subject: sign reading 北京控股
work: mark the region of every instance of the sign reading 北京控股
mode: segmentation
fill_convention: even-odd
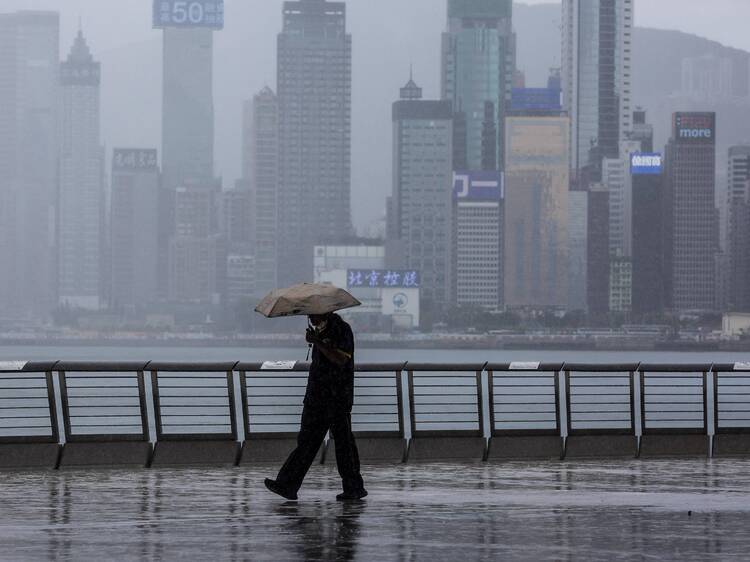
[[[158,28],[165,28],[169,27],[188,28],[192,27],[197,28],[223,29],[224,23],[224,0],[154,0],[153,7],[153,27]]]
[[[636,152],[631,155],[631,175],[658,175],[662,173],[663,157],[660,153],[644,153]]]
[[[715,144],[716,114],[712,112],[675,112],[673,120],[673,134],[676,141],[681,144],[687,143],[704,144]]]
[[[420,276],[418,271],[412,270],[386,270],[372,269],[368,270],[356,269],[349,269],[347,272],[347,288],[419,288],[420,284]]]

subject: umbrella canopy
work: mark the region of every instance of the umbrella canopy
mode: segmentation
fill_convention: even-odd
[[[288,288],[275,290],[270,293],[256,306],[255,311],[269,318],[302,315],[319,315],[361,305],[359,301],[346,291],[332,285],[303,283]]]

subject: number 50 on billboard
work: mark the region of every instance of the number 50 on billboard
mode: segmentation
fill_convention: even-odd
[[[224,25],[224,0],[153,0],[153,27],[158,28],[174,27],[183,28],[193,27],[198,28],[222,29]]]

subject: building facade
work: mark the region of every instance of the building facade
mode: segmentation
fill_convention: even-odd
[[[743,312],[750,311],[750,146],[735,146],[729,148],[728,161],[728,180],[729,184],[728,203],[727,245],[728,267],[729,271],[728,290],[729,294],[727,304],[730,310]]]
[[[456,128],[455,148],[460,156],[455,163],[455,169],[476,170],[501,169],[504,155],[503,135],[505,110],[510,103],[515,69],[515,38],[512,27],[512,0],[448,0],[448,27],[442,38],[442,99],[450,101],[461,126]]]
[[[4,265],[0,273],[0,314],[10,317],[34,319],[45,318],[56,304],[55,292],[56,278],[55,219],[58,183],[59,125],[59,14],[51,12],[26,11],[0,15],[0,259]]]
[[[560,116],[511,116],[506,119],[505,223],[504,280],[505,306],[513,308],[543,308],[566,309],[568,305],[568,264],[569,122],[569,118]]]
[[[401,92],[401,99],[393,103],[393,185],[389,231],[395,235],[397,239],[389,241],[389,250],[399,254],[395,261],[402,267],[420,271],[422,276],[422,297],[430,305],[446,305],[451,299],[451,243],[452,141],[453,135],[451,102],[419,99],[417,86],[411,82]]]
[[[453,259],[455,303],[459,306],[476,306],[491,310],[500,310],[503,304],[503,249],[504,196],[502,175],[498,172],[487,171],[483,172],[454,172],[453,209]]]
[[[569,201],[568,244],[569,252],[568,295],[568,311],[585,311],[587,307],[587,251],[588,229],[588,190],[575,189],[568,192]]]
[[[105,236],[104,152],[100,137],[100,64],[94,60],[81,31],[79,31],[69,55],[60,67],[61,105],[60,161],[57,224],[58,261],[58,303],[63,306],[96,310],[103,306],[103,264]]]
[[[611,271],[610,261],[609,232],[609,193],[606,187],[600,183],[591,185],[588,194],[588,215],[587,266],[587,305],[588,313],[594,317],[601,319],[609,313],[610,275]]]
[[[562,0],[562,79],[564,107],[571,119],[571,169],[577,171],[591,163],[597,170],[603,157],[617,158],[620,141],[631,128],[633,0]]]
[[[660,315],[664,309],[664,288],[663,241],[664,237],[663,230],[665,226],[663,218],[664,195],[663,156],[657,153],[644,152],[631,155],[632,195],[632,312],[641,318],[645,315]]]
[[[115,149],[113,153],[110,218],[111,262],[111,306],[118,310],[135,310],[149,306],[157,300],[158,279],[159,189],[159,172],[156,149]]]
[[[162,160],[163,188],[173,189],[189,182],[206,182],[214,179],[214,114],[213,91],[213,30],[204,28],[187,28],[165,27],[163,31],[163,91],[162,114]]]
[[[273,91],[266,87],[251,100],[246,101],[244,113],[243,176],[248,183],[253,195],[253,237],[255,277],[255,286],[258,294],[263,295],[277,287],[278,205],[279,151],[279,133],[278,100]]]
[[[672,137],[667,145],[665,154],[667,202],[664,215],[667,226],[667,234],[665,243],[669,306],[677,312],[713,311],[715,307],[715,261],[718,250],[718,212],[715,206],[715,159],[716,115],[711,112],[678,112],[673,115]]]
[[[279,178],[278,203],[283,212],[278,214],[278,283],[285,285],[311,280],[313,275],[312,250],[316,244],[344,239],[352,235],[350,207],[351,157],[351,38],[346,26],[346,5],[342,2],[328,2],[324,0],[302,0],[283,3],[283,30],[278,36],[278,59],[277,88],[279,115]]]

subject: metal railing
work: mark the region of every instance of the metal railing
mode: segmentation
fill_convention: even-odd
[[[394,437],[407,441],[427,437],[497,437],[560,436],[603,436],[694,435],[712,438],[715,434],[750,435],[750,364],[689,365],[526,363],[429,364],[411,363],[357,364],[352,428],[360,438]],[[71,362],[23,363],[0,362],[0,445],[46,443],[213,440],[238,442],[293,437],[298,432],[309,363],[93,363]]]

